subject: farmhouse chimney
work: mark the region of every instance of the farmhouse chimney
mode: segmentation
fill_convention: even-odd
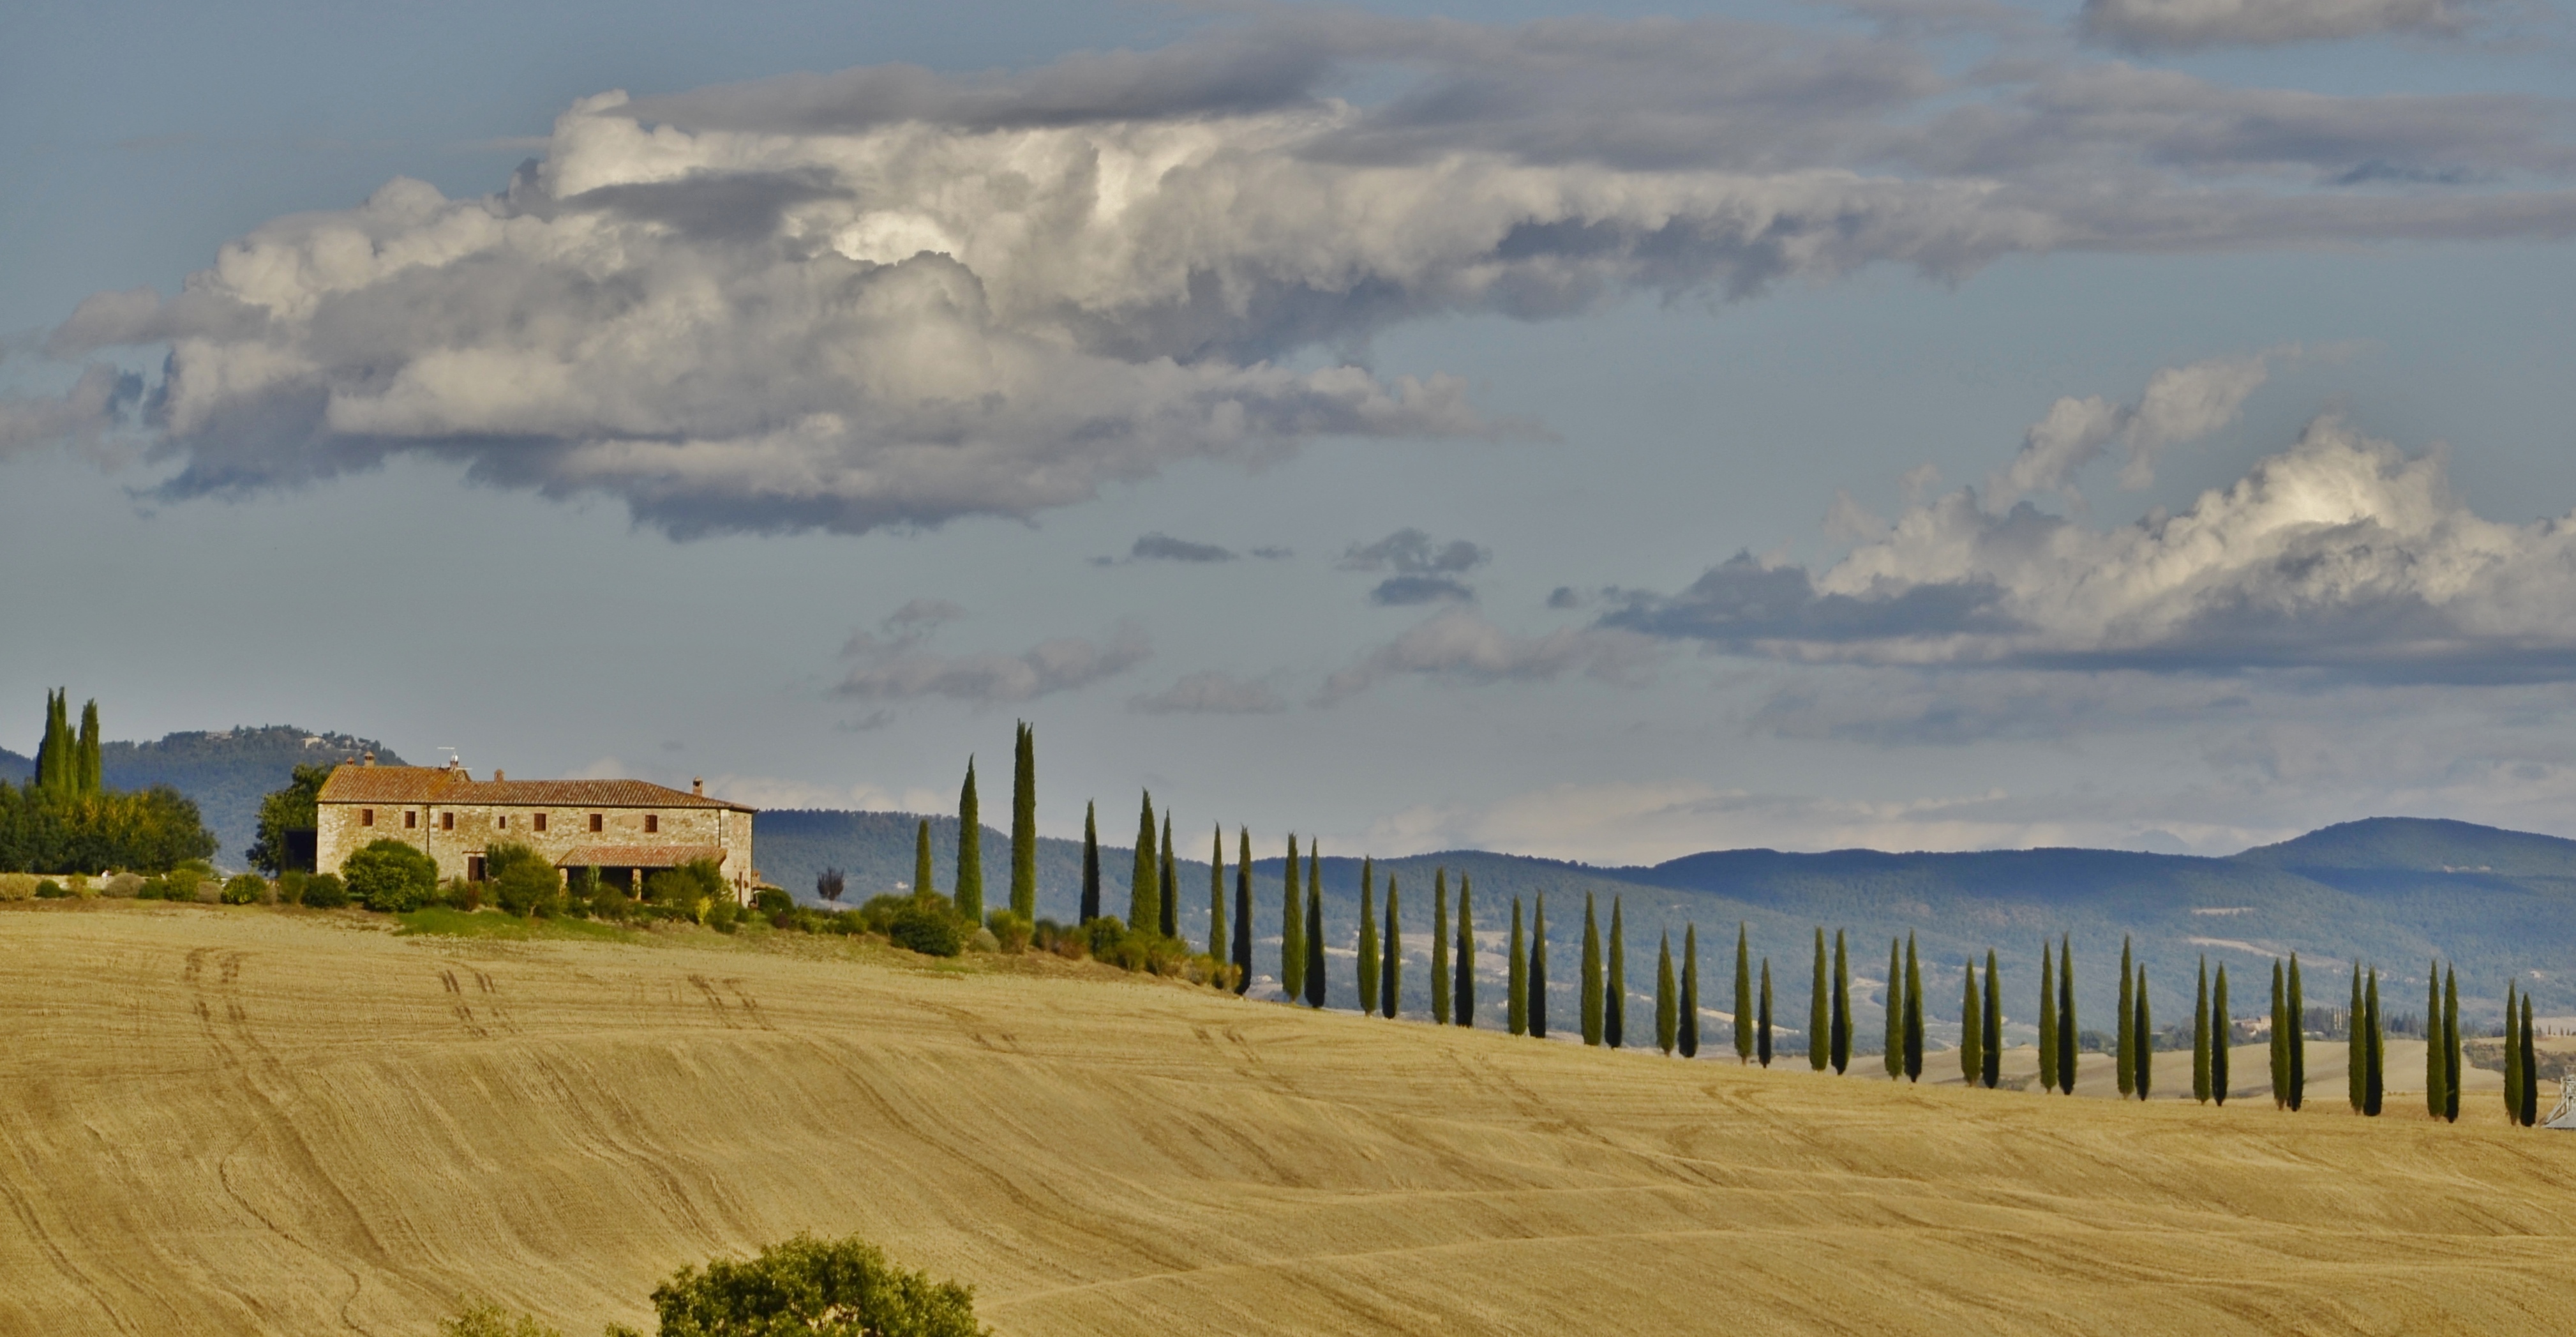
[[[498,783],[505,781],[506,777],[503,770],[496,768],[493,774],[493,782]]]
[[[362,765],[366,767],[372,767],[376,765],[376,754],[371,750],[364,752],[362,759]]]
[[[694,795],[704,797],[704,783],[702,778],[693,778],[692,785],[692,791]]]

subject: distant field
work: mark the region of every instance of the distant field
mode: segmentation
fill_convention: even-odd
[[[2460,1126],[2437,1126],[2399,1095],[2375,1122],[2342,1112],[2339,1046],[2312,1045],[2315,1103],[2296,1117],[2244,1098],[2222,1110],[1815,1077],[1798,1064],[1766,1072],[1246,1002],[1047,960],[934,964],[842,940],[732,941],[694,933],[626,942],[399,936],[363,917],[97,901],[0,906],[0,990],[12,1017],[0,1070],[0,1333],[423,1333],[469,1293],[535,1312],[580,1337],[644,1317],[643,1294],[676,1266],[807,1230],[864,1233],[907,1262],[975,1283],[982,1315],[1002,1334],[1456,1332],[2101,1333],[2566,1331],[2576,1138],[2505,1128],[2491,1091],[2473,1092]],[[2420,1070],[2420,1049],[2391,1046],[2394,1085]],[[2237,1073],[2260,1086],[2262,1050],[2239,1051]]]

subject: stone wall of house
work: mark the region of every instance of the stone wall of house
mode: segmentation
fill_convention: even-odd
[[[719,807],[622,808],[470,803],[396,804],[322,803],[317,808],[316,868],[337,873],[348,856],[378,839],[396,839],[424,851],[437,863],[441,879],[468,876],[470,858],[482,856],[494,844],[517,843],[530,846],[553,863],[580,847],[601,845],[722,846],[725,879],[746,902],[754,880],[751,813]],[[658,831],[647,832],[647,816],[658,818]],[[601,830],[591,830],[592,816],[599,817]]]

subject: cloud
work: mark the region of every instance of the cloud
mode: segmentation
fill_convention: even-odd
[[[1860,546],[1823,574],[1737,555],[1676,596],[1632,595],[1600,625],[1792,660],[2104,669],[2237,670],[2260,666],[2327,668],[2375,677],[2473,681],[2576,678],[2576,515],[2519,526],[2480,519],[2450,491],[2441,451],[2410,457],[2329,415],[2312,421],[2291,449],[2260,461],[2234,485],[2205,492],[2186,510],[2105,531],[2039,513],[2025,502],[1998,516],[1966,488],[1907,511],[1881,539]]]
[[[2135,489],[2151,484],[2156,455],[2166,447],[2200,439],[2237,421],[2243,402],[2267,380],[2269,359],[2298,356],[2296,348],[2213,360],[2157,370],[2137,401],[2114,405],[2097,396],[2061,398],[2027,431],[2022,451],[2008,468],[1989,478],[1987,503],[1999,510],[2034,492],[2055,492],[2077,501],[2075,478],[2116,440],[2126,449],[2121,486]]]
[[[1444,602],[1473,601],[1473,589],[1458,577],[1490,561],[1490,551],[1464,539],[1439,544],[1423,531],[1408,527],[1368,545],[1351,545],[1337,565],[1344,570],[1372,572],[1393,570],[1396,574],[1378,584],[1370,593],[1370,601],[1381,606],[1405,606]]]
[[[1242,679],[1220,670],[1203,670],[1183,676],[1162,691],[1132,698],[1131,708],[1147,714],[1266,714],[1284,711],[1288,704],[1270,685]]]
[[[2227,45],[2263,45],[2343,39],[2388,32],[2446,35],[2459,32],[2469,24],[2462,6],[2441,0],[2085,0],[2079,23],[2085,34],[2096,40],[2139,49],[2187,49]]]
[[[1330,675],[1316,702],[1327,706],[1395,676],[1417,676],[1458,684],[1551,681],[1573,672],[1616,684],[1635,681],[1657,652],[1652,640],[1620,629],[1568,628],[1540,636],[1521,636],[1503,630],[1471,610],[1453,609],[1438,613]]]
[[[866,632],[856,634],[843,654],[857,662],[833,694],[863,700],[897,700],[939,697],[981,704],[1020,702],[1080,688],[1133,667],[1151,656],[1150,642],[1142,629],[1124,622],[1099,642],[1077,637],[1050,639],[1020,654],[989,653],[938,655],[919,648],[918,638],[884,641]]]
[[[59,396],[0,396],[0,460],[33,449],[60,444],[88,444],[117,429],[143,393],[142,377],[101,363],[86,366],[75,383]]]

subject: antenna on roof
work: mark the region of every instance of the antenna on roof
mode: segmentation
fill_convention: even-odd
[[[447,769],[454,770],[461,766],[461,756],[456,748],[450,747],[439,747],[434,750],[448,754],[449,758]]]

